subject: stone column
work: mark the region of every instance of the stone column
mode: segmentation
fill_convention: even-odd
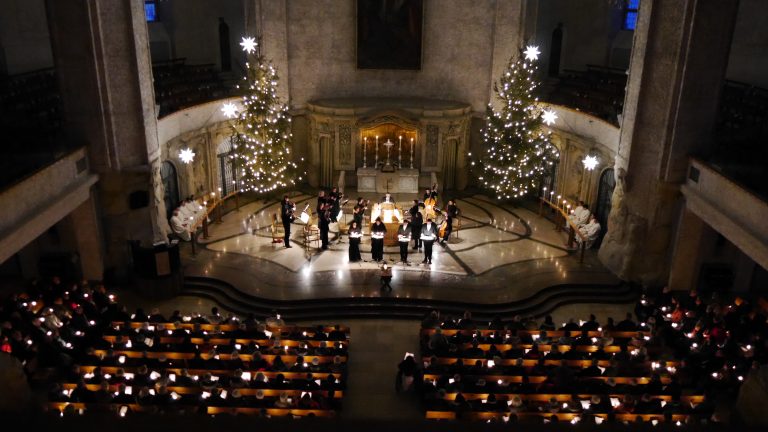
[[[738,0],[688,0],[682,1],[644,0],[640,9],[635,35],[626,94],[618,154],[615,163],[616,182],[608,228],[599,255],[602,262],[621,278],[649,285],[665,284],[669,273],[670,250],[681,203],[679,188],[685,177],[688,155],[706,149],[710,144],[712,128],[704,125],[713,125],[721,86],[724,77],[738,4]]]
[[[165,240],[168,232],[160,173],[160,149],[157,136],[157,120],[144,0],[48,0],[46,4],[55,64],[61,91],[66,130],[70,138],[87,144],[91,169],[100,174],[99,194],[106,239],[107,265],[122,273],[128,262],[128,240],[139,240],[146,245]],[[141,199],[130,202],[129,197],[136,193],[149,197],[147,206]]]
[[[714,231],[699,217],[687,209],[683,209],[678,227],[672,258],[669,280],[669,287],[674,290],[689,290],[696,287],[701,267],[702,252],[707,244],[711,242],[710,237],[714,236]]]
[[[81,270],[84,278],[90,280],[101,280],[103,276],[104,265],[103,264],[103,242],[101,237],[100,222],[98,218],[94,204],[94,197],[92,196],[74,210],[69,216],[74,234],[76,244],[80,259]]]

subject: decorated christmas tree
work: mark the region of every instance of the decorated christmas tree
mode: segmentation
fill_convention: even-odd
[[[263,57],[254,38],[243,38],[241,44],[248,57],[246,64],[247,72],[242,83],[237,86],[242,93],[242,107],[229,102],[224,104],[222,111],[227,117],[232,119],[232,156],[239,192],[254,191],[258,193],[267,193],[293,185],[302,180],[297,164],[292,160],[290,147],[291,141],[291,118],[288,113],[288,108],[277,95],[278,75],[271,62]]]
[[[548,132],[543,129],[543,123],[552,124],[557,117],[553,111],[542,109],[538,104],[534,92],[538,84],[535,78],[536,64],[539,52],[537,48],[529,46],[517,59],[512,59],[499,82],[494,84],[494,89],[500,102],[497,110],[490,103],[486,112],[486,124],[482,131],[485,152],[471,163],[482,187],[495,195],[499,200],[520,198],[537,189],[540,181],[548,173],[559,156],[557,149],[550,141]]]

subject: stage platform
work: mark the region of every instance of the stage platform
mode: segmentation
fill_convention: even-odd
[[[456,199],[462,215],[461,228],[445,246],[435,244],[431,266],[421,264],[423,253],[409,248],[409,266],[400,263],[398,246],[385,248],[385,258],[393,267],[393,292],[387,293],[380,290],[378,265],[374,262],[348,263],[348,236],[339,236],[336,225],[331,225],[331,247],[325,252],[314,247],[305,248],[301,222],[293,224],[291,249],[285,249],[281,243],[273,244],[270,230],[272,214],[280,212],[278,202],[257,201],[225,214],[221,223],[211,223],[208,239],[200,239],[194,257],[188,244],[183,249],[184,272],[187,282],[185,288],[195,295],[209,296],[235,310],[295,307],[327,304],[368,305],[366,316],[375,312],[377,305],[388,305],[393,312],[397,307],[418,306],[413,315],[431,307],[458,309],[466,307],[488,315],[519,312],[538,315],[557,305],[572,302],[616,303],[630,301],[635,295],[600,264],[594,251],[587,251],[581,264],[577,252],[566,249],[566,234],[556,230],[553,223],[529,209],[497,203],[480,194]],[[303,194],[292,197],[299,210],[308,203],[315,207],[317,197]],[[362,259],[370,261],[370,237],[366,235],[361,246]],[[414,196],[394,196],[405,208]],[[351,214],[352,199],[344,212]],[[348,191],[348,196],[357,197],[357,193]]]

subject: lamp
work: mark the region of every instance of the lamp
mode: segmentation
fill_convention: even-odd
[[[594,170],[599,163],[597,156],[590,155],[586,155],[582,162],[583,163],[585,168],[590,171]]]

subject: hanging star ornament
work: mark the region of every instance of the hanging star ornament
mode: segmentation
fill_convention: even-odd
[[[236,105],[230,102],[226,102],[228,103],[224,103],[221,109],[222,113],[228,118],[233,118],[237,116],[237,109]]]
[[[186,149],[182,149],[179,154],[179,159],[186,164],[190,163],[194,160],[195,154],[191,149],[187,148]]]
[[[590,171],[594,169],[598,164],[599,162],[596,156],[588,155],[582,161],[586,169]]]
[[[241,42],[240,44],[243,48],[243,50],[250,54],[250,53],[254,52],[257,45],[255,38],[251,37],[243,37]]]
[[[539,49],[535,46],[527,46],[525,51],[524,52],[526,60],[537,60],[540,53]]]
[[[556,120],[558,117],[555,112],[551,109],[549,109],[542,112],[542,118],[543,122],[549,126],[550,125],[554,124]]]

